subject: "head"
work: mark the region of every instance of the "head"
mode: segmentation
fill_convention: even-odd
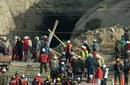
[[[39,41],[39,37],[37,36],[36,35],[35,40]]]
[[[120,63],[120,58],[117,58],[116,61],[116,63]]]
[[[25,79],[25,75],[24,74],[20,77],[23,79]]]
[[[83,45],[82,47],[81,45],[81,49],[86,50],[86,46]]]

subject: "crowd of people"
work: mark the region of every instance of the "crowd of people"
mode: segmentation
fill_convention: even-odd
[[[23,40],[18,37],[15,37],[15,43],[13,47],[13,53],[12,58],[13,60],[26,61],[30,61],[30,59],[34,58],[35,62],[39,62],[40,64],[40,71],[36,76],[32,82],[32,85],[58,85],[76,85],[85,79],[87,83],[97,83],[97,85],[107,85],[107,81],[109,72],[109,68],[106,65],[103,58],[104,57],[99,54],[100,48],[100,47],[96,39],[94,41],[93,39],[93,44],[90,46],[86,40],[82,43],[78,52],[74,52],[74,49],[72,41],[68,40],[65,47],[62,47],[62,55],[58,56],[57,57],[56,53],[47,46],[48,38],[46,35],[39,38],[38,36],[36,37],[34,42],[32,42],[29,36],[25,36]],[[127,35],[127,30],[118,42],[117,40],[115,47],[115,59],[116,63],[112,66],[114,71],[114,80],[116,84],[117,82],[117,77],[118,77],[120,85],[128,85],[128,79],[130,66],[129,63],[130,44],[129,39]],[[10,80],[10,85],[28,85],[28,83],[26,78],[24,75],[20,77],[17,77],[17,72],[16,75],[12,77],[11,82]],[[44,69],[45,74],[46,73],[50,72],[50,75],[45,79],[44,80],[41,76],[42,73],[43,75],[43,67]],[[124,83],[121,81],[122,77],[122,73],[124,73],[124,74],[125,84],[121,84]],[[26,84],[21,82],[25,80],[26,80]],[[11,83],[13,82],[14,84]]]

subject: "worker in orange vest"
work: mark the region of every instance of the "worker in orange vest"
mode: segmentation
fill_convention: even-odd
[[[22,85],[28,85],[28,82],[24,74],[21,76],[22,80],[21,78]]]
[[[43,79],[42,79],[40,74],[38,73],[34,79],[32,83],[32,85],[44,85],[44,83]]]

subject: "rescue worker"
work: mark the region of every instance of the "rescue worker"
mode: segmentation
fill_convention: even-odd
[[[30,40],[29,42],[29,36],[25,36],[23,40],[23,47],[24,57],[24,61],[27,61],[29,58],[29,51],[30,47],[29,44]]]
[[[96,54],[99,50],[99,46],[96,39],[95,41],[94,39],[92,46],[93,56],[95,59],[96,55]]]
[[[16,80],[15,77],[16,76],[13,76],[10,81],[9,84],[10,85],[18,85]]]
[[[101,85],[101,81],[103,76],[103,72],[99,64],[96,71],[96,77],[95,75],[97,82],[98,83],[96,84]]]
[[[51,85],[52,83],[50,76],[47,76],[46,80],[44,81],[44,85]]]
[[[22,84],[20,76],[18,72],[16,70],[15,76],[15,80],[16,78],[17,85],[21,85]]]
[[[43,70],[43,64],[44,66],[45,72],[49,71],[47,70],[48,62],[49,58],[48,60],[48,56],[49,55],[45,54],[45,49],[43,47],[42,52],[40,55],[40,59],[39,57],[40,61],[40,71],[41,75],[43,71],[42,68]]]
[[[115,46],[115,54],[116,58],[119,58],[121,55],[121,49],[119,40],[117,40]]]
[[[22,85],[28,85],[28,82],[24,74],[21,76],[21,79]]]
[[[80,55],[83,61],[85,61],[86,60],[88,56],[88,52],[85,46],[81,46],[81,50]]]
[[[88,82],[92,81],[90,80],[93,79],[94,74],[95,72],[95,65],[96,61],[94,57],[93,59],[93,55],[91,54],[90,53],[85,63],[85,67],[87,68],[87,77],[88,75],[87,80]],[[92,78],[91,78],[91,77],[92,77]]]
[[[43,79],[42,79],[40,74],[38,73],[35,77],[32,83],[32,85],[44,85],[44,83]]]
[[[37,61],[39,61],[40,51],[40,41],[38,36],[36,36],[35,39],[34,46],[35,58],[34,57],[35,61],[39,62]]]
[[[109,68],[108,69],[104,63],[102,66],[103,74],[103,78],[101,84],[102,85],[107,85],[108,74]]]
[[[84,41],[83,44],[83,46],[85,46],[89,54],[91,52],[90,47],[87,41]]]
[[[124,62],[124,75],[125,85],[128,85],[128,80],[130,67],[130,64],[128,59],[125,59]]]
[[[117,77],[119,80],[119,84],[121,84],[121,77],[123,69],[122,63],[121,62],[119,58],[118,59],[117,57],[116,62],[114,65],[114,71],[115,71],[114,75],[115,83],[117,83]]]
[[[58,71],[59,63],[56,55],[54,55],[50,61],[51,65],[50,66],[51,72],[51,76],[53,83],[54,81],[57,77],[59,70]]]
[[[67,41],[66,50],[66,57],[69,62],[71,61],[71,57],[72,55],[71,54],[73,46],[70,40]]]
[[[48,37],[45,35],[44,34],[41,38],[40,43],[40,54],[42,51],[42,49],[48,47],[47,45],[48,41]],[[48,54],[48,53],[47,52],[47,54]]]
[[[56,84],[54,85],[62,85],[61,80],[59,77],[56,79]]]

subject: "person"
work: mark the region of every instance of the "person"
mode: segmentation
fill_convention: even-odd
[[[126,59],[124,61],[124,75],[125,85],[128,85],[128,80],[130,67],[129,61],[130,60]]]
[[[75,67],[74,78],[77,79],[77,77],[80,77],[81,81],[82,79],[82,75],[84,71],[84,63],[81,59],[81,56],[78,56],[78,59],[75,63]]]
[[[49,55],[45,54],[45,49],[43,47],[42,52],[40,55],[40,59],[39,57],[40,61],[40,71],[41,75],[43,71],[42,68],[43,70],[43,64],[44,66],[45,72],[47,72],[47,68],[48,62],[49,58],[48,60],[48,56]]]
[[[96,55],[96,54],[99,50],[99,46],[96,39],[95,41],[94,39],[92,46],[93,56],[95,59]]]
[[[43,35],[41,38],[40,43],[40,54],[42,51],[42,49],[48,47],[47,45],[48,41],[48,39],[47,35]]]
[[[117,40],[115,44],[115,55],[117,59],[120,55],[121,57],[121,48],[119,40]]]
[[[102,85],[107,85],[108,74],[109,68],[108,69],[104,63],[102,66],[103,74],[103,78],[101,84]]]
[[[53,83],[54,81],[57,77],[59,70],[58,71],[59,65],[59,63],[56,55],[54,55],[50,61],[51,65],[50,63],[51,75],[51,76]]]
[[[20,76],[17,70],[15,74],[15,80],[16,78],[17,85],[21,85],[22,84]]]
[[[21,79],[22,85],[28,85],[28,82],[24,74],[21,76]]]
[[[29,36],[25,36],[23,40],[23,49],[24,57],[24,61],[27,61],[29,58],[29,51],[30,47],[29,44],[30,40],[29,42]]]
[[[41,77],[40,73],[38,73],[35,77],[33,81],[32,80],[32,85],[44,85],[44,82],[42,78]]]
[[[18,85],[16,80],[15,77],[16,76],[13,76],[10,81],[9,84],[10,85]]]
[[[91,78],[92,80],[95,72],[95,66],[96,60],[94,59],[92,54],[89,54],[89,55],[85,63],[85,67],[87,68],[87,74],[88,78],[87,76],[87,81],[90,82],[91,80]]]
[[[69,62],[71,61],[71,54],[73,47],[73,46],[70,40],[67,41],[66,50],[66,57]]]
[[[62,85],[61,80],[59,77],[56,79],[56,84],[54,85]]]
[[[51,85],[52,83],[50,76],[47,76],[45,82],[44,80],[44,85]]]
[[[115,70],[114,77],[116,85],[117,83],[117,77],[119,80],[119,84],[121,84],[121,78],[123,67],[123,66],[120,59],[118,58],[117,57],[116,62],[114,65],[114,72]]]
[[[85,61],[87,59],[88,55],[88,51],[85,46],[81,46],[81,50],[80,55],[81,56],[83,61]]]
[[[34,49],[35,57],[34,56],[35,61],[37,61],[38,63],[40,52],[40,40],[38,36],[36,36],[35,39],[33,49]]]
[[[85,41],[83,42],[83,46],[85,46],[88,51],[89,54],[91,51],[90,46],[89,46],[87,41]]]
[[[21,39],[19,38],[18,37],[16,44],[16,49],[17,53],[16,51],[17,55],[16,58],[18,59],[16,60],[22,61],[23,57],[23,44]]]

